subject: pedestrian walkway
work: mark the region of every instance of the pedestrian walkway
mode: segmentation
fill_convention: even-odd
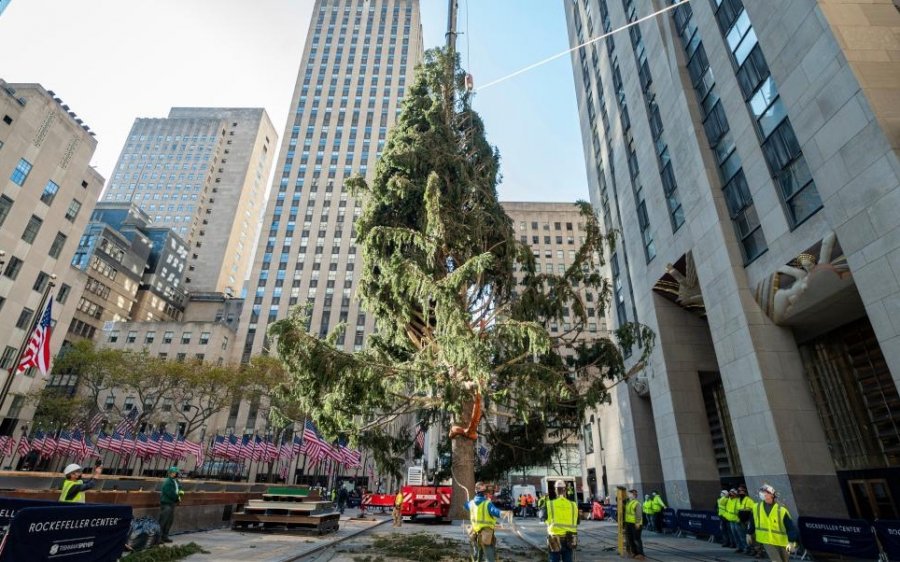
[[[339,532],[323,536],[280,533],[238,532],[227,529],[177,535],[172,538],[176,544],[197,543],[210,553],[190,556],[187,562],[285,562],[295,560],[342,562],[352,562],[369,551],[373,538],[383,535],[408,535],[422,533],[436,535],[442,539],[449,539],[457,545],[457,554],[465,551],[464,545],[467,541],[462,522],[434,524],[428,522],[404,523],[401,528],[391,528],[390,515],[375,515],[375,521],[359,521],[351,518],[357,514],[357,509],[349,509],[342,518]],[[647,560],[673,562],[729,562],[754,560],[748,556],[703,540],[644,532],[643,540]],[[544,559],[538,550],[545,551],[546,526],[535,518],[516,518],[514,527],[505,521],[497,529],[498,553],[503,560],[528,561]],[[578,529],[579,543],[576,560],[580,562],[622,561],[616,550],[616,524],[611,522],[582,521]],[[388,556],[380,555],[385,562],[395,560]],[[322,552],[332,553],[322,558]]]

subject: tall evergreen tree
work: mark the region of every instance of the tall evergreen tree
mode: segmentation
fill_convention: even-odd
[[[357,177],[349,182],[355,196],[363,201],[363,210],[355,226],[357,246],[363,251],[358,295],[365,309],[376,317],[377,329],[361,352],[348,353],[333,345],[337,330],[323,340],[307,332],[303,310],[269,327],[279,356],[285,363],[293,381],[283,390],[328,436],[347,435],[371,447],[381,466],[396,466],[397,442],[389,435],[391,423],[408,415],[427,420],[449,414],[452,420],[453,517],[463,516],[462,504],[474,486],[475,442],[482,411],[524,422],[539,416],[548,427],[577,427],[586,409],[607,399],[607,381],[625,377],[621,350],[642,341],[645,354],[653,334],[640,326],[628,326],[617,333],[617,343],[606,338],[578,341],[589,320],[583,297],[585,290],[599,295],[597,316],[602,316],[611,291],[607,280],[597,273],[612,237],[602,233],[588,203],[581,203],[585,240],[564,274],[537,273],[531,248],[516,241],[513,225],[498,200],[499,153],[486,141],[483,122],[471,106],[472,98],[456,57],[436,49],[428,52],[404,101],[397,125],[392,129],[371,183]],[[552,322],[562,325],[565,316],[573,327],[552,338],[546,327]],[[517,285],[517,268],[525,278]],[[543,451],[544,442],[532,444]]]

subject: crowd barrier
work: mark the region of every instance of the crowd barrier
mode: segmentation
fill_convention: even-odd
[[[809,517],[803,516],[796,521],[800,535],[800,543],[807,552],[842,556],[855,559],[882,560],[900,562],[900,521],[886,520],[875,521],[874,525],[864,520]],[[687,533],[713,540],[719,539],[721,534],[720,519],[714,511],[694,510],[675,510],[668,507],[663,513],[663,531],[670,532],[680,536]],[[615,508],[606,510],[614,518]]]
[[[38,500],[26,500],[15,498],[0,498],[0,525],[6,525],[6,533],[0,546],[0,562],[33,562],[63,559],[69,562],[116,562],[122,554],[128,535],[132,518],[131,506],[95,504],[67,504]]]

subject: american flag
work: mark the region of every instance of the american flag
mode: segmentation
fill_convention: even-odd
[[[215,457],[227,457],[227,445],[226,438],[220,435],[216,435],[214,438],[212,450],[212,455]]]
[[[330,447],[318,434],[314,424],[311,420],[306,420],[304,426],[302,451],[306,456],[309,462],[313,465],[317,464],[321,460],[328,454],[327,451]]]
[[[202,466],[204,462],[204,443],[202,442],[195,443],[181,437],[179,440],[180,448],[186,453],[191,454],[195,457],[197,467]]]
[[[117,425],[114,430],[114,433],[126,434],[135,433],[136,427],[136,423],[140,416],[140,413],[137,407],[133,407],[128,413]]]
[[[262,461],[264,456],[265,450],[265,446],[262,442],[259,436],[254,436],[248,443],[248,451],[250,459],[257,462]]]
[[[143,459],[147,459],[155,455],[158,450],[157,444],[152,442],[145,433],[139,433],[135,439],[135,446],[136,454]]]
[[[92,443],[90,436],[85,436],[83,439],[84,457],[101,457],[94,443]]]
[[[167,432],[161,435],[159,442],[160,444],[160,452],[163,457],[172,459],[178,458],[178,453],[175,446],[174,436]]]
[[[356,468],[360,466],[361,458],[359,451],[347,447],[345,442],[339,442],[338,447],[341,454],[341,461],[344,466],[348,468]]]
[[[55,452],[57,447],[55,439],[51,436],[46,434],[42,431],[38,431],[32,439],[32,446],[39,452],[42,457],[51,457]]]
[[[425,438],[425,432],[424,427],[420,425],[417,430],[415,438],[415,442],[418,447],[420,451],[424,452]]]
[[[88,427],[88,432],[91,434],[95,433],[102,425],[105,419],[105,415],[103,412],[99,412],[93,416],[89,422]]]
[[[265,453],[264,457],[267,462],[272,462],[278,458],[279,454],[279,450],[270,438],[267,436],[264,443],[265,449]]]
[[[2,456],[11,455],[15,450],[15,445],[14,438],[10,436],[0,436],[0,453]]]
[[[44,376],[47,376],[50,369],[51,358],[50,347],[50,340],[52,332],[52,328],[51,309],[54,297],[50,297],[46,308],[41,317],[40,321],[33,331],[29,340],[25,351],[16,369],[16,374],[21,374],[33,367],[37,367]]]
[[[27,437],[23,434],[20,438],[17,447],[17,451],[19,455],[23,457],[31,451],[32,447]]]
[[[289,471],[290,461],[282,461],[280,464],[279,474],[282,480],[287,481]]]
[[[239,456],[241,447],[237,436],[233,434],[228,437],[226,448],[226,457],[232,460],[237,460]]]

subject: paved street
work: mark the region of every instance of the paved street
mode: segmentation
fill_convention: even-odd
[[[338,533],[321,537],[313,535],[236,532],[226,529],[179,535],[173,538],[178,545],[194,541],[210,553],[191,556],[188,561],[245,562],[249,561],[278,562],[301,560],[312,562],[349,562],[406,560],[415,559],[393,556],[375,543],[396,534],[408,535],[425,534],[434,536],[434,540],[446,544],[445,555],[457,557],[448,560],[464,560],[466,539],[461,522],[450,524],[406,523],[399,529],[392,528],[388,516],[376,515],[376,522],[357,521],[349,519],[356,511],[349,509]],[[646,533],[643,539],[648,560],[673,561],[723,561],[752,560],[746,556],[705,541]],[[516,527],[530,546],[517,536],[507,523],[497,533],[499,541],[498,558],[506,562],[536,562],[547,558],[533,546],[543,546],[545,527],[536,519],[516,519]],[[576,560],[583,562],[621,560],[615,551],[616,526],[608,522],[584,521],[579,528],[580,544]]]

